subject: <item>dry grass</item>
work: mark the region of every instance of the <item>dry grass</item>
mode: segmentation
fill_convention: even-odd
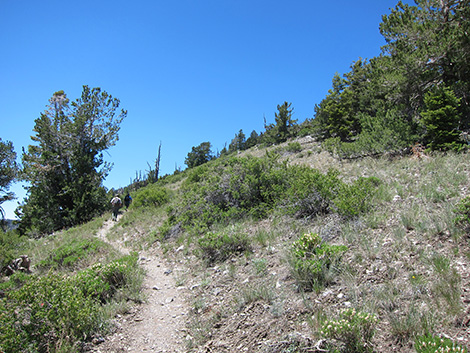
[[[470,332],[468,328],[470,307],[470,253],[466,234],[453,223],[455,205],[464,197],[470,194],[470,154],[431,155],[418,159],[411,156],[374,158],[340,161],[320,149],[320,144],[308,137],[297,140],[303,150],[294,154],[287,151],[288,143],[267,149],[293,164],[304,164],[324,172],[332,168],[339,170],[343,179],[349,181],[362,177],[378,177],[382,183],[373,201],[375,207],[371,212],[358,218],[347,220],[335,215],[306,220],[296,220],[280,215],[258,222],[246,220],[235,225],[251,239],[253,253],[234,256],[225,262],[208,268],[193,254],[194,242],[183,236],[184,241],[173,239],[163,245],[169,258],[188,267],[182,284],[192,290],[194,313],[188,326],[188,335],[193,337],[187,350],[196,352],[203,348],[207,351],[228,352],[234,351],[283,352],[280,347],[297,347],[296,352],[313,351],[303,347],[313,347],[322,340],[319,330],[326,318],[336,317],[342,309],[350,307],[378,315],[377,332],[372,342],[376,352],[400,351],[413,352],[413,340],[416,335],[427,333],[452,337],[465,346],[470,343]],[[326,242],[347,245],[349,250],[344,254],[341,270],[329,286],[317,293],[301,293],[290,274],[287,250],[294,240],[306,232],[318,232]],[[163,213],[149,214],[134,222],[129,214],[127,226],[115,231],[123,236],[134,232],[155,234],[155,230],[164,218]],[[266,149],[256,148],[240,153],[261,157],[266,154]],[[173,251],[184,244],[184,251]],[[224,231],[222,225],[215,231]],[[303,344],[297,344],[300,336]]]

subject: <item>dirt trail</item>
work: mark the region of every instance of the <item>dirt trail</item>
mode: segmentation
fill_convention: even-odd
[[[104,338],[104,342],[96,345],[92,352],[184,352],[184,329],[188,310],[184,297],[185,288],[176,286],[175,274],[178,270],[165,261],[159,249],[139,253],[139,263],[145,269],[146,273],[142,289],[146,299],[143,304],[135,305],[126,315],[116,318],[117,329],[112,335]],[[109,243],[106,236],[114,224],[113,220],[108,220],[97,235]],[[129,249],[127,249],[122,241],[114,241],[110,243],[123,253],[129,253]]]

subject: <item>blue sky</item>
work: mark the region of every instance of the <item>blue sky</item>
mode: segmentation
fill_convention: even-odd
[[[31,0],[0,0],[0,138],[13,142],[19,161],[22,147],[32,144],[31,138],[34,121],[45,109],[53,93],[62,89],[72,101],[79,97],[83,86],[100,87],[121,101],[121,107],[128,110],[128,116],[121,126],[119,142],[105,154],[105,159],[115,165],[104,183],[107,188],[127,186],[138,171],[145,172],[154,161],[161,141],[161,174],[172,174],[176,167],[185,169],[184,160],[193,147],[209,140],[214,152],[220,151],[241,128],[247,136],[253,131],[263,132],[264,116],[268,123],[273,123],[277,105],[287,101],[292,103],[294,118],[301,122],[314,116],[314,108],[326,95],[335,72],[342,74],[348,72],[352,61],[377,56],[385,42],[378,30],[382,15],[388,14],[399,0],[338,0],[326,1],[304,0],[136,0],[132,1],[110,0],[81,1]],[[16,201],[3,204],[9,218],[14,216]],[[25,194],[20,182],[11,187],[21,201]]]

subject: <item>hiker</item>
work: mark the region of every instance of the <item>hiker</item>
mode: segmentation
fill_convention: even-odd
[[[132,197],[128,194],[130,193],[127,193],[124,199],[124,202],[126,209],[127,210],[129,206],[132,201]]]
[[[117,222],[117,218],[119,210],[122,206],[122,202],[119,196],[119,195],[116,194],[114,198],[111,200],[112,210],[112,219]]]

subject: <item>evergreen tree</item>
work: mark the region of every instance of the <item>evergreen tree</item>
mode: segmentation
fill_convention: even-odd
[[[425,128],[425,141],[431,150],[446,150],[451,149],[458,150],[462,148],[463,143],[460,139],[460,133],[458,129],[460,120],[458,109],[460,100],[456,98],[454,93],[450,88],[443,86],[435,88],[426,94],[424,100],[425,106],[421,115],[423,124]]]
[[[281,105],[277,106],[278,111],[275,115],[275,119],[276,125],[275,127],[276,131],[275,142],[280,143],[284,142],[290,137],[289,130],[291,128],[295,125],[297,121],[292,119],[293,109],[291,107],[292,103],[285,102]]]
[[[246,149],[248,149],[255,146],[258,142],[259,137],[258,133],[254,130],[253,130],[250,135],[248,139],[246,141],[245,145]]]
[[[2,223],[5,217],[5,213],[1,205],[3,202],[13,200],[15,197],[13,192],[9,192],[10,184],[16,179],[17,175],[18,167],[16,163],[16,154],[12,142],[8,141],[3,142],[0,137],[0,214]]]
[[[387,44],[383,48],[384,53],[389,54],[393,62],[393,69],[399,74],[394,85],[399,88],[399,104],[405,106],[411,118],[417,117],[424,103],[424,96],[433,86],[443,84],[452,89],[461,101],[460,111],[463,117],[470,115],[470,69],[468,63],[470,59],[470,0],[415,0],[416,6],[405,5],[400,1],[388,16],[383,16],[383,21],[380,25],[381,34],[385,37]],[[468,119],[462,123],[469,125]]]
[[[185,163],[189,169],[203,164],[215,158],[211,150],[211,146],[210,142],[204,142],[197,146],[192,148],[191,153],[190,151],[185,159]]]
[[[117,142],[120,124],[127,114],[124,110],[118,111],[120,101],[99,88],[91,89],[87,86],[83,86],[82,96],[71,104],[63,91],[54,93],[47,110],[36,119],[34,129],[35,135],[30,138],[37,144],[28,146],[28,150],[23,152],[23,176],[30,184],[26,201],[22,208],[20,230],[24,231],[31,228],[42,234],[83,223],[102,213],[107,207],[106,193],[102,183],[112,165],[103,161],[103,152]]]
[[[246,137],[241,128],[239,131],[231,142],[229,146],[229,152],[242,151],[246,149]]]

